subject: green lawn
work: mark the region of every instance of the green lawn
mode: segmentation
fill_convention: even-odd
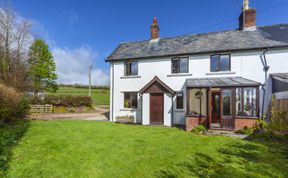
[[[93,103],[96,105],[109,105],[109,102],[110,94],[109,90],[99,89],[92,89],[92,94],[91,92]],[[88,88],[84,88],[66,87],[59,87],[59,88],[56,93],[50,93],[48,94],[65,95],[74,95],[88,96]]]
[[[1,148],[0,171],[8,177],[110,177],[225,177],[229,178],[236,177],[288,177],[288,146],[275,143],[256,143],[228,137],[214,136],[203,136],[185,132],[175,128],[170,128],[151,126],[137,126],[109,123],[89,121],[65,121],[32,121],[23,126],[19,124],[15,126],[2,129],[1,132],[5,130],[5,134],[1,136]],[[2,160],[6,155],[6,160]],[[20,136],[25,132],[23,137]]]

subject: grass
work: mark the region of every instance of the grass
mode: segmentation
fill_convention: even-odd
[[[3,154],[9,153],[9,158],[4,165],[5,176],[10,177],[106,177],[222,177],[288,177],[287,167],[288,167],[288,146],[275,143],[256,143],[249,141],[245,141],[235,138],[216,136],[203,136],[185,132],[175,128],[171,128],[147,126],[139,126],[125,125],[110,123],[87,121],[65,121],[31,121],[28,128],[22,138],[17,140],[17,144],[13,142],[13,150],[10,143],[6,146],[8,151]],[[9,139],[11,137],[5,137],[4,140]],[[15,131],[10,132],[17,135]]]
[[[93,104],[98,105],[109,105],[110,94],[109,90],[99,89],[91,89],[91,95],[93,102]],[[88,88],[84,88],[66,87],[59,87],[59,88],[56,93],[50,93],[48,94],[57,95],[72,95],[76,96],[77,95],[84,96],[88,96]]]

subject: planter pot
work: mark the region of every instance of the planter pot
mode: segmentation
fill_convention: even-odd
[[[134,117],[117,117],[116,120],[116,122],[123,123],[134,123]]]

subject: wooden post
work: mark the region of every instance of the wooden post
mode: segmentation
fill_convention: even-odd
[[[211,103],[212,96],[211,93],[211,87],[209,87],[208,92],[208,111],[209,119],[208,117],[209,123],[208,121],[208,126],[211,130],[212,115],[211,117],[212,114],[210,113],[212,112],[211,107],[212,104]]]

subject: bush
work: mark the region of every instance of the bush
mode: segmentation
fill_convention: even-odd
[[[254,129],[252,128],[248,128],[246,125],[243,129],[239,130],[238,130],[234,133],[238,134],[242,134],[249,135],[253,134]]]
[[[29,104],[28,102],[23,95],[19,93],[14,89],[10,87],[7,87],[1,84],[0,85],[0,122],[10,121],[17,118],[23,118],[28,112],[29,108]]]
[[[275,99],[273,96],[272,100],[271,109],[271,117],[270,122],[267,127],[268,130],[275,133],[276,134],[284,135],[288,135],[288,111],[282,111],[276,107],[275,103]]]
[[[17,118],[21,118],[25,117],[28,113],[29,109],[30,111],[30,106],[29,106],[30,104],[27,98],[23,96],[22,96],[16,108],[15,117]]]
[[[85,96],[81,96],[63,95],[47,95],[43,99],[37,96],[33,96],[29,97],[30,103],[33,104],[51,104],[54,106],[75,107],[83,106],[90,107],[92,106],[92,101],[91,97]]]
[[[195,127],[190,131],[198,134],[202,134],[206,132],[208,130],[204,127],[206,126],[200,125],[199,125]]]

